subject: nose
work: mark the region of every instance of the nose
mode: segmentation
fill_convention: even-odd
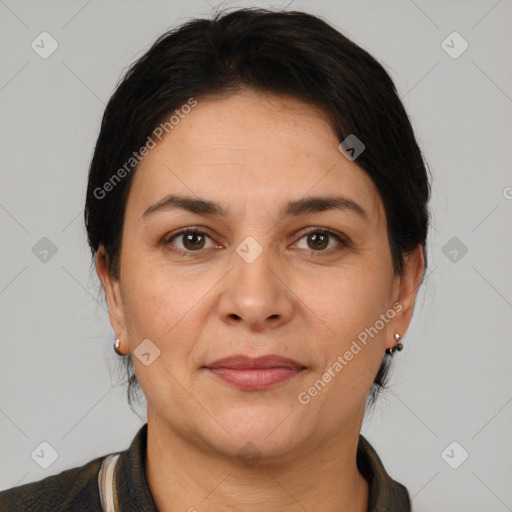
[[[292,318],[294,310],[293,295],[291,285],[284,272],[273,262],[269,250],[265,250],[253,261],[244,259],[237,253],[233,255],[233,268],[222,282],[221,296],[219,304],[219,311],[222,321],[231,325],[244,324],[249,331],[260,331],[270,328],[274,329],[288,322]]]

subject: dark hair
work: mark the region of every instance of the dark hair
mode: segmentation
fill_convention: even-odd
[[[404,256],[421,244],[424,254],[429,220],[428,205],[430,186],[426,168],[409,120],[392,81],[382,66],[368,53],[321,19],[303,12],[260,9],[241,9],[226,13],[218,13],[211,19],[194,19],[160,36],[145,54],[130,66],[106,107],[90,168],[85,210],[85,223],[91,250],[94,256],[102,244],[105,249],[109,270],[115,278],[119,278],[119,261],[124,213],[131,182],[138,162],[138,150],[146,144],[159,124],[182,106],[207,95],[225,95],[247,88],[265,92],[289,95],[321,108],[327,116],[340,142],[352,133],[365,144],[365,150],[357,157],[357,163],[370,176],[379,192],[385,208],[394,273],[401,275],[404,270]],[[369,403],[374,404],[379,390],[387,383],[389,358],[385,356],[369,393]],[[130,355],[124,359],[129,377],[128,403],[139,390]]]

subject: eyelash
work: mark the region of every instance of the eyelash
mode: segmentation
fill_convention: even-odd
[[[334,238],[340,246],[324,250],[317,250],[309,249],[309,252],[316,253],[333,254],[344,248],[347,248],[351,246],[350,240],[346,237],[329,229],[318,227],[313,227],[306,230],[299,239],[299,241],[311,234],[318,234],[327,235],[331,238]],[[206,236],[211,239],[213,238],[206,232],[198,228],[186,228],[171,234],[164,238],[163,243],[166,246],[172,245],[172,241],[181,236],[184,236],[190,234],[197,234]],[[194,253],[200,254],[205,252],[208,249],[186,250],[175,247],[172,250],[181,254],[189,256],[194,256]]]

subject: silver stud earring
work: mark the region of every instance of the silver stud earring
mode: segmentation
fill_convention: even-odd
[[[397,333],[396,332],[394,336],[397,341],[396,345],[393,347],[386,349],[386,353],[389,355],[394,355],[392,354],[396,351],[395,350],[401,351],[403,348],[403,346],[401,342],[400,343],[401,336]]]

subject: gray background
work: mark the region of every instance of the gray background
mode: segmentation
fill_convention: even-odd
[[[363,431],[378,451],[389,473],[409,489],[415,511],[484,512],[512,510],[512,381],[511,376],[512,278],[511,265],[512,175],[512,85],[511,0],[445,1],[406,0],[368,1],[295,1],[290,3],[226,2],[225,6],[272,6],[309,11],[325,18],[383,62],[395,82],[413,122],[418,139],[434,177],[428,277],[422,289],[411,328],[404,339],[405,350],[396,354],[391,387],[364,422]],[[0,0],[1,67],[0,71],[1,147],[0,156],[0,229],[2,243],[0,273],[1,343],[0,372],[0,489],[35,481],[127,446],[145,419],[142,406],[137,417],[128,407],[112,344],[113,336],[91,264],[81,217],[89,164],[104,107],[124,69],[165,30],[193,16],[209,16],[216,1],[48,1]],[[46,30],[60,46],[45,60],[30,46]],[[59,457],[45,470],[30,457],[33,452],[51,454],[44,441],[55,449]],[[443,41],[456,30],[470,46],[457,59],[464,41],[453,36]],[[49,238],[58,252],[43,252],[48,245]],[[463,460],[464,449],[470,456],[456,469],[451,468]]]

